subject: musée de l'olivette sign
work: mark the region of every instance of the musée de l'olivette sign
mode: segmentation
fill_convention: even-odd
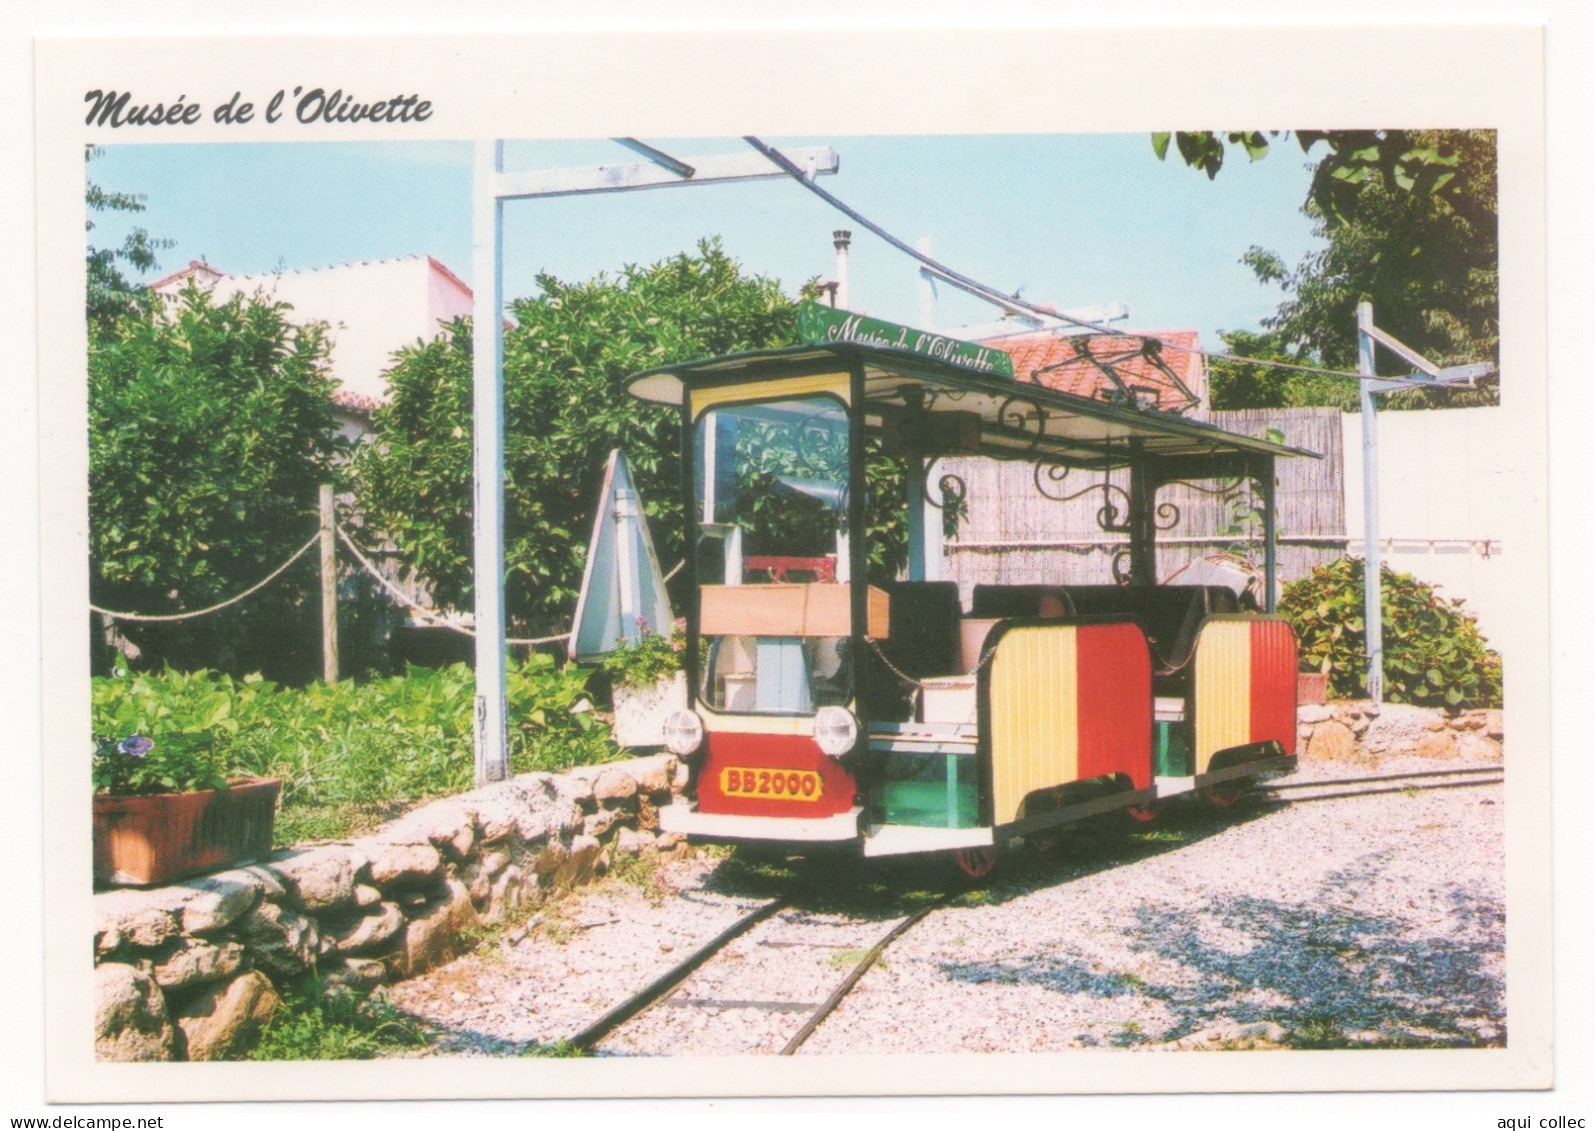
[[[799,336],[805,344],[853,343],[900,350],[980,372],[1013,377],[1011,357],[1004,351],[821,305],[811,301],[801,304],[798,315]]]

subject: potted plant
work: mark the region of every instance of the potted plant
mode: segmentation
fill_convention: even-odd
[[[141,735],[97,740],[93,760],[94,799],[93,806],[94,879],[99,884],[158,885],[183,876],[256,860],[270,852],[280,780],[230,776],[221,770],[208,735],[178,734],[155,740]]]
[[[1326,657],[1318,671],[1303,670],[1298,673],[1298,705],[1322,705],[1327,703],[1330,677],[1330,660]]]
[[[685,621],[677,620],[669,638],[653,632],[647,622],[639,618],[639,634],[635,641],[622,636],[620,647],[605,658],[603,668],[611,676],[614,711],[614,738],[619,745],[630,747],[655,747],[664,745],[663,724],[672,712],[686,707],[687,699],[683,659],[685,652]]]

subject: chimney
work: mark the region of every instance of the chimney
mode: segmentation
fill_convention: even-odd
[[[849,310],[848,263],[848,251],[851,240],[851,231],[844,229],[833,230],[833,242],[836,252],[836,265],[837,287],[833,301],[836,306]]]

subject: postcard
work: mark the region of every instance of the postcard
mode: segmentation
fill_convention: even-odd
[[[902,30],[40,38],[35,49],[46,807],[46,1065],[51,1102],[1546,1089],[1552,1082],[1545,146],[1539,28]]]

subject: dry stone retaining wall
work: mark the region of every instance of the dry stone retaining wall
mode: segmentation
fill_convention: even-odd
[[[553,774],[533,773],[426,804],[365,838],[281,850],[264,864],[226,871],[151,890],[117,890],[95,896],[96,1056],[104,1061],[205,1060],[234,1057],[248,1051],[279,1004],[284,982],[315,969],[328,987],[367,989],[419,973],[456,956],[471,929],[499,922],[542,892],[579,885],[604,872],[618,855],[653,856],[675,848],[681,837],[658,832],[658,811],[685,782],[684,766],[667,754]]]
[[[1298,708],[1298,755],[1308,761],[1344,762],[1374,768],[1383,760],[1399,756],[1414,756],[1430,758],[1502,761],[1503,755],[1504,719],[1502,710],[1471,710],[1453,714],[1437,709],[1401,704],[1376,704],[1370,701],[1336,701],[1322,705],[1303,705]]]

